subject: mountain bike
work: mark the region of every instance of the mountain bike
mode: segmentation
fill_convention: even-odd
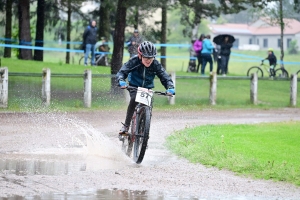
[[[251,76],[252,73],[257,73],[258,77],[263,77],[264,75],[263,68],[269,75],[269,77],[273,77],[288,78],[289,76],[288,72],[286,70],[283,65],[282,63],[280,67],[281,68],[279,68],[275,70],[275,66],[274,69],[269,69],[269,65],[268,67],[265,63],[264,65],[264,60],[262,60],[260,66],[254,66],[249,68],[247,72],[247,76]]]
[[[126,134],[119,135],[119,138],[122,142],[122,149],[127,156],[132,158],[137,164],[141,163],[144,157],[147,147],[149,136],[150,127],[152,114],[153,102],[153,94],[168,96],[174,96],[166,93],[167,92],[153,91],[153,90],[140,87],[136,88],[137,87],[128,86],[127,89],[128,91],[133,90],[137,90],[137,92],[135,101],[138,102],[131,120],[131,125],[130,132]]]

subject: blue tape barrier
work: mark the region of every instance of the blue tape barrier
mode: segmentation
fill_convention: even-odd
[[[41,43],[46,43],[59,44],[57,43],[64,44],[74,44],[79,45],[83,43],[79,41],[68,41],[70,42],[64,41],[47,41],[37,40],[33,40],[35,41],[27,42],[21,42],[21,44],[24,44],[31,45],[36,42]],[[4,38],[0,38],[0,41],[9,41],[13,43],[13,42],[15,43],[19,43],[19,40],[15,39]]]
[[[71,49],[57,48],[40,47],[36,46],[32,46],[18,45],[2,44],[0,44],[0,47],[6,47],[15,48],[28,49],[39,50],[50,51],[67,52],[84,53],[84,51],[82,50]],[[102,52],[99,51],[95,52],[95,54],[111,54],[111,52]]]
[[[72,49],[58,48],[42,47],[27,45],[23,45],[5,44],[1,44],[0,42],[0,47],[20,48],[25,49],[41,50],[48,51],[68,52],[80,53],[84,53],[84,50]],[[255,56],[247,55],[233,52],[232,51],[230,60],[236,61],[239,62],[254,62],[259,63],[262,59],[262,58],[258,56]],[[196,57],[180,56],[157,56],[157,58],[167,58],[180,59],[184,58],[192,60],[196,60],[197,59]],[[300,65],[300,62],[286,61],[285,62],[279,61],[281,63],[291,65]],[[181,45],[181,47],[185,47],[188,45],[180,44],[168,44],[169,46],[173,46],[178,47],[178,45]],[[97,51],[94,53],[99,54],[113,54],[110,52],[101,52]],[[252,60],[239,59],[233,58],[232,57],[252,58]],[[166,45],[167,47],[167,44],[159,44],[155,46],[161,46]],[[129,55],[128,53],[124,53],[124,55],[128,56]]]

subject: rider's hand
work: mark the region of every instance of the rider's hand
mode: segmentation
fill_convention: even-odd
[[[123,89],[127,87],[127,83],[123,80],[120,80],[119,83],[120,87]]]
[[[175,94],[175,89],[174,88],[170,88],[165,92],[168,94],[176,95]]]

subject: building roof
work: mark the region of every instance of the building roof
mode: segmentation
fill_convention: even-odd
[[[229,34],[250,35],[280,35],[280,26],[278,25],[270,25],[270,23],[268,23],[268,19],[259,19],[260,23],[256,23],[257,21],[249,25],[247,24],[234,24],[230,23],[224,24],[211,24],[210,27],[212,33],[217,34]],[[285,25],[285,27],[284,34],[288,34],[293,35],[299,33],[300,33],[300,22],[294,19],[284,19]],[[257,24],[261,24],[258,27]]]

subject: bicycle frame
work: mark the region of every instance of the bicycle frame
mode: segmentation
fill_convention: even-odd
[[[169,95],[164,92],[160,92],[154,91],[144,88],[137,88],[128,86],[126,90],[137,90],[136,99],[137,104],[133,115],[131,121],[131,131],[126,135],[122,137],[122,149],[129,157],[133,156],[134,161],[138,164],[142,162],[147,146],[149,135],[151,120],[152,117],[153,99],[154,94]],[[131,153],[134,148],[133,154]]]

